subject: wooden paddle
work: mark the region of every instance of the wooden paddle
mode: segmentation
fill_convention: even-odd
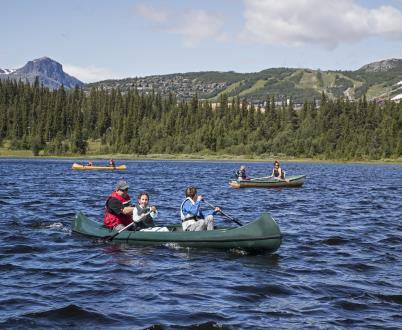
[[[263,179],[268,179],[271,177],[267,176],[263,176],[265,177],[254,177],[250,178],[250,180]]]
[[[106,241],[111,241],[118,235],[122,232],[124,231],[133,225],[135,223],[133,220],[133,222],[123,228],[116,233],[115,234],[103,237],[103,239],[108,240]]]
[[[228,215],[221,211],[220,212],[221,214],[227,218],[234,222],[240,226],[244,225],[239,221],[239,220]],[[204,199],[202,200],[208,205],[214,209],[215,209],[215,206],[214,206],[208,202]]]
[[[270,179],[274,180],[283,181],[289,182],[289,180],[278,178],[270,176],[265,176],[267,177],[262,177],[250,178],[250,180],[266,179]]]
[[[127,229],[132,226],[135,222],[133,220],[133,222],[123,228],[116,233],[110,236],[106,236],[102,238],[105,239],[108,241],[112,241],[114,238],[115,237],[119,234]],[[150,214],[153,211],[150,211],[146,213],[142,215],[141,214],[141,219]]]

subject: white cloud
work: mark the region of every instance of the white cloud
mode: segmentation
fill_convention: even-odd
[[[245,25],[241,37],[254,42],[276,44],[291,46],[301,46],[309,44],[322,45],[329,48],[335,47],[341,43],[353,43],[374,36],[389,38],[402,39],[402,11],[390,6],[382,6],[375,8],[366,8],[361,6],[354,0],[261,0],[244,0],[245,10]]]
[[[135,11],[137,15],[141,16],[146,19],[152,22],[157,23],[163,23],[167,21],[168,17],[168,12],[164,11],[163,9],[157,8],[152,7],[144,4],[140,4],[135,7]]]
[[[67,64],[63,64],[63,70],[70,75],[86,83],[90,82],[94,82],[108,79],[121,78],[115,76],[110,70],[93,66],[85,67],[81,67],[73,65]]]
[[[183,38],[183,44],[187,47],[192,47],[204,40],[211,39],[219,41],[225,41],[229,38],[223,30],[224,21],[224,17],[216,13],[212,13],[208,11],[200,9],[177,10],[173,11],[152,7],[143,4],[137,6],[135,9],[135,13],[151,23],[159,30],[178,35]]]

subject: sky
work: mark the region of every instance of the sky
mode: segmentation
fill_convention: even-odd
[[[258,72],[265,69],[277,67],[308,68],[326,70],[355,70],[368,63],[391,58],[402,58],[402,0],[189,0],[0,0],[0,68],[11,69],[22,67],[27,61],[47,56],[62,64],[64,71],[85,82],[163,74],[206,71]]]

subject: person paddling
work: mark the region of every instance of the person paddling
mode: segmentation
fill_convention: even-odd
[[[116,185],[115,190],[110,195],[107,200],[105,204],[104,219],[104,225],[109,228],[114,229],[118,231],[122,229],[126,226],[132,223],[132,216],[134,208],[131,205],[131,201],[130,197],[128,193],[129,186],[125,180],[119,180]]]
[[[150,228],[155,226],[154,220],[157,216],[157,210],[155,206],[148,207],[149,199],[149,194],[146,192],[141,192],[138,196],[137,203],[133,211],[132,219],[135,224],[135,230],[142,230],[140,229]]]
[[[274,161],[274,165],[273,167],[271,176],[267,177],[269,178],[273,178],[278,180],[287,181],[289,181],[285,179],[285,174],[286,174],[284,170],[282,169],[278,160],[276,160]]]
[[[235,172],[236,179],[241,180],[248,180],[251,179],[247,177],[246,171],[246,167],[243,165],[241,165],[239,170]]]
[[[193,186],[188,186],[185,190],[185,198],[181,205],[180,210],[183,231],[193,231],[214,230],[214,217],[212,216],[222,211],[219,207],[215,207],[214,211],[204,212],[201,209],[201,205],[203,200],[203,196],[197,194],[197,189]]]
[[[115,162],[112,158],[111,160],[110,158],[108,166],[111,167],[115,168],[116,166]]]

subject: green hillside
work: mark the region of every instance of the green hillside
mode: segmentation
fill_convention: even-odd
[[[368,64],[355,71],[325,71],[302,68],[273,68],[253,73],[219,72],[215,71],[180,73],[174,74],[102,81],[85,85],[85,89],[98,88],[109,89],[118,88],[123,92],[136,88],[146,94],[156,92],[166,96],[173,93],[178,99],[190,99],[196,95],[200,98],[213,101],[219,99],[220,95],[226,94],[230,97],[239,97],[254,103],[263,103],[268,95],[274,95],[278,100],[292,98],[294,102],[302,102],[319,98],[323,91],[331,98],[344,97],[350,99],[357,99],[366,93],[367,99],[386,98],[391,97],[401,92],[401,85],[397,84],[402,80],[402,59],[392,59]]]

